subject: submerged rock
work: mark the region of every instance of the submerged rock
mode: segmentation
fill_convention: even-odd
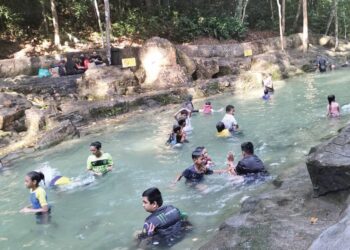
[[[344,190],[350,188],[350,126],[345,127],[339,135],[334,138],[311,149],[307,159],[307,167],[313,186],[315,196],[323,195],[332,191]]]

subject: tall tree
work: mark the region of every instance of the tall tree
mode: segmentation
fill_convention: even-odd
[[[273,4],[273,0],[269,0],[270,2],[271,17],[271,19],[273,22],[275,18],[274,17],[274,11]]]
[[[275,0],[277,1],[278,10],[279,18],[279,22],[280,38],[281,46],[281,50],[284,51],[284,37],[283,33],[282,20],[282,16],[281,5],[279,0]]]
[[[244,0],[237,0],[236,8],[235,13],[235,17],[239,20],[243,19],[242,18],[243,1]]]
[[[299,20],[300,15],[303,3],[303,0],[299,0],[298,8],[297,11],[292,27],[293,31],[296,31],[298,22]]]
[[[330,28],[333,21],[335,12],[334,11],[334,5],[332,5],[332,9],[328,20],[326,28],[325,35],[328,35],[329,31]]]
[[[244,23],[244,21],[246,14],[246,9],[249,2],[249,0],[245,0],[244,7],[243,5],[243,10],[242,14],[241,23]]]
[[[303,40],[303,51],[307,53],[309,41],[308,40],[308,15],[307,4],[307,0],[303,0]]]
[[[110,35],[110,11],[109,0],[104,0],[105,14],[105,21],[106,39],[106,55],[109,65],[111,64],[111,52]]]
[[[284,0],[282,0],[281,13],[282,21],[281,19],[282,25],[282,33],[284,36],[285,32],[285,25],[286,23],[285,18],[286,14],[285,16],[286,8],[286,1]]]
[[[59,27],[57,11],[56,6],[56,1],[54,0],[50,0],[51,6],[52,18],[54,30],[54,44],[59,47],[60,47],[60,40]]]
[[[97,0],[92,0],[94,1],[94,5],[97,19],[98,20],[98,24],[100,32],[102,43],[103,48],[104,46],[104,42],[103,31],[101,22],[100,18],[100,14],[98,6]]]
[[[335,50],[337,50],[339,46],[339,36],[338,32],[339,34],[338,18],[338,0],[333,0],[334,8],[334,12],[335,28]]]

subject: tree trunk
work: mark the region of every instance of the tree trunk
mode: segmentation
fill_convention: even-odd
[[[334,11],[335,27],[335,50],[337,50],[339,46],[339,36],[338,32],[339,34],[338,19],[338,0],[333,0],[334,6]]]
[[[285,11],[286,5],[285,0],[282,0],[282,4],[281,8],[282,6],[281,14],[282,18],[281,23],[282,21],[282,33],[284,36],[285,32]]]
[[[282,21],[281,4],[280,4],[279,0],[275,0],[277,1],[278,10],[279,18],[279,22],[280,38],[281,46],[281,50],[284,51],[284,38],[283,34]]]
[[[303,0],[299,0],[298,8],[297,11],[293,24],[292,28],[294,32],[297,28],[297,26],[299,19],[303,3]]]
[[[145,3],[147,10],[151,10],[152,6],[152,0],[145,0]]]
[[[242,20],[242,14],[243,4],[243,0],[238,0],[237,3],[236,9],[235,12],[235,16],[238,20]]]
[[[343,15],[344,27],[344,38],[346,41],[347,37],[347,24],[345,11],[343,11]]]
[[[308,17],[307,4],[307,0],[303,0],[303,52],[306,53],[308,49],[308,43],[309,45],[308,36]]]
[[[43,23],[46,36],[47,35],[49,34],[49,30],[47,14],[45,3],[45,1],[43,0],[41,2],[40,0],[42,7],[42,11]]]
[[[94,4],[96,15],[98,22],[98,24],[100,32],[102,44],[103,48],[104,46],[104,41],[103,30],[100,18],[100,14],[98,6],[97,0],[94,0]]]
[[[248,4],[249,0],[245,0],[245,1],[243,9],[242,17],[241,22],[243,25],[244,21],[246,12],[246,8]]]
[[[109,65],[111,65],[111,52],[110,35],[110,13],[109,0],[104,0],[105,14],[105,20],[106,38],[106,55],[108,62]]]
[[[273,22],[275,18],[274,15],[273,1],[271,0],[270,0],[270,4],[271,14],[271,19]]]
[[[55,0],[50,0],[51,4],[52,18],[54,30],[54,44],[59,47],[60,47],[60,39],[59,30],[58,17],[56,8],[56,4]]]
[[[329,19],[327,25],[325,33],[325,35],[328,35],[330,27],[333,21],[334,15],[334,10],[332,6],[332,11],[331,11]]]

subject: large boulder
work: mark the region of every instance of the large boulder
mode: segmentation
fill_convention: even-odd
[[[133,73],[130,69],[121,69],[117,67],[113,66],[101,66],[89,68],[84,74],[82,80],[78,82],[78,93],[81,97],[85,97],[91,99],[108,99],[116,95],[125,95],[127,91],[128,87],[134,86],[134,87],[138,85],[135,77]]]
[[[197,67],[195,61],[192,59],[184,52],[180,49],[177,49],[177,59],[179,64],[184,67],[186,72],[189,77],[192,77],[192,74],[196,71]]]
[[[350,188],[350,126],[348,126],[342,130],[339,135],[334,138],[311,149],[307,159],[307,167],[313,186],[315,196],[323,195],[329,192],[334,191],[342,190]]]
[[[37,147],[41,149],[50,147],[58,144],[65,140],[71,139],[75,137],[79,136],[79,132],[77,129],[70,120],[66,120],[60,123],[52,129],[47,132],[39,139],[37,143]]]
[[[202,58],[196,58],[195,60],[197,65],[197,69],[195,73],[196,80],[197,79],[209,79],[219,72],[219,62],[217,58],[212,59]]]
[[[140,51],[140,55],[141,67],[145,70],[146,76],[143,84],[141,85],[144,87],[152,88],[156,89],[182,85],[188,81],[188,78],[184,70],[181,66],[177,64],[176,57],[176,50],[173,44],[167,40],[157,37],[153,37],[145,42],[143,46]]]
[[[23,123],[24,125],[24,120],[25,110],[30,108],[31,106],[30,102],[28,102],[24,96],[12,93],[0,93],[0,130],[8,131],[11,130],[16,129],[19,125],[21,128],[21,125],[17,123]]]

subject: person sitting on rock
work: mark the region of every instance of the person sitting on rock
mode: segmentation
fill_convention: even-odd
[[[90,63],[94,63],[96,65],[102,65],[104,63],[101,56],[96,53],[96,51],[94,51],[90,57],[89,59]]]
[[[190,229],[191,225],[187,220],[187,216],[185,214],[181,213],[179,209],[171,205],[163,205],[163,201],[161,193],[158,188],[154,187],[145,190],[142,194],[142,199],[143,207],[147,212],[152,213],[145,220],[143,228],[142,233],[137,236],[139,243],[139,247],[143,248],[149,245],[158,245],[170,247],[182,239],[186,230]]]
[[[85,72],[88,68],[89,66],[89,62],[88,58],[86,58],[82,53],[79,58],[79,62],[75,64],[76,73],[81,74]]]
[[[267,174],[264,164],[254,153],[254,147],[252,143],[250,142],[245,142],[241,144],[241,148],[243,157],[238,163],[235,167],[234,164],[234,158],[233,154],[228,156],[228,158],[229,172],[233,175],[247,175],[263,173],[261,174]]]

